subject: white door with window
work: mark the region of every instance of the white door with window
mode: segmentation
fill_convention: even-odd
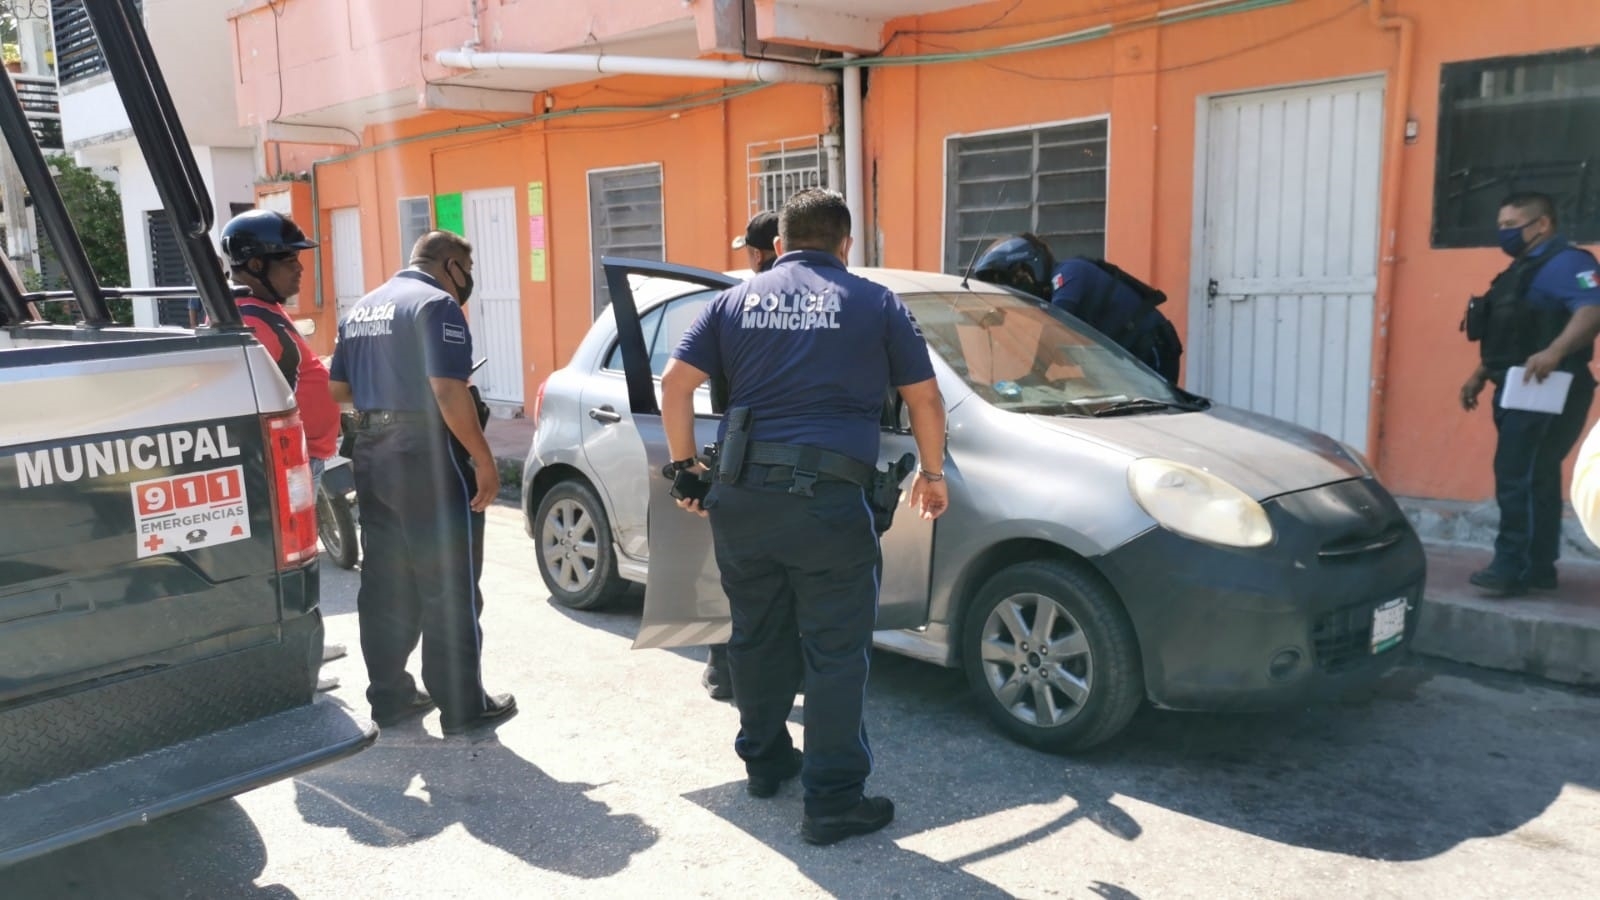
[[[517,218],[514,188],[507,188],[466,192],[463,196],[465,236],[473,245],[474,290],[467,311],[472,333],[474,360],[487,360],[472,378],[485,400],[520,406],[524,399]]]
[[[1209,101],[1200,137],[1206,175],[1198,202],[1202,229],[1195,259],[1197,296],[1192,299],[1190,385],[1218,402],[1301,424],[1362,448],[1366,447],[1378,247],[1384,85],[1380,78],[1221,97]]]
[[[331,249],[333,257],[337,317],[341,322],[349,309],[366,294],[362,248],[360,212],[358,207],[334,209],[331,214]]]

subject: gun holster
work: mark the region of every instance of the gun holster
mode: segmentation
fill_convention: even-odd
[[[889,530],[902,493],[900,485],[916,465],[915,455],[906,452],[897,460],[888,464],[885,469],[875,471],[867,492],[869,504],[872,509],[875,529],[880,536]]]
[[[469,383],[469,392],[472,398],[477,414],[481,428],[486,427],[491,414],[490,408],[482,399],[478,387]]]
[[[747,406],[730,409],[726,416],[727,427],[716,455],[715,482],[722,484],[731,484],[737,481],[742,471],[750,440],[751,410]]]

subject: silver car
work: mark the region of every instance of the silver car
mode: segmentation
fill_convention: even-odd
[[[1175,709],[1260,709],[1339,693],[1368,684],[1396,662],[1413,633],[1426,562],[1416,533],[1358,453],[1326,436],[1277,420],[1217,405],[1175,388],[1077,319],[1025,295],[952,275],[881,269],[859,270],[898,293],[916,317],[928,342],[948,413],[949,512],[933,523],[901,511],[883,538],[878,647],[966,672],[976,697],[1003,731],[1033,746],[1056,750],[1083,749],[1116,735],[1144,699]],[[732,275],[656,262],[605,259],[611,303],[566,365],[538,389],[536,433],[526,461],[522,501],[542,576],[557,603],[580,609],[599,607],[639,581],[647,584],[637,648],[725,642],[731,632],[705,520],[676,508],[658,471],[668,460],[659,415],[658,380],[683,331],[717,292],[740,281]],[[884,464],[916,451],[902,410],[892,394],[885,398],[881,439]],[[714,442],[719,411],[706,388],[696,398],[698,441]]]

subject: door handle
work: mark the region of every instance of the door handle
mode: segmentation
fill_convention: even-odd
[[[611,405],[605,405],[597,408],[591,408],[588,412],[589,417],[594,420],[603,424],[614,424],[620,422],[622,418]]]

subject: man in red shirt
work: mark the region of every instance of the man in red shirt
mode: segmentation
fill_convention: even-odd
[[[304,269],[298,253],[316,246],[289,218],[273,211],[251,210],[233,218],[224,227],[220,244],[234,282],[250,290],[250,296],[236,300],[242,319],[278,366],[294,393],[305,431],[314,491],[319,488],[326,461],[337,453],[341,413],[330,392],[328,370],[282,310],[282,304],[299,292]],[[324,661],[336,659],[347,653],[341,644],[324,644]],[[339,685],[336,678],[321,678],[317,690],[331,690]]]
[[[304,268],[299,259],[299,252],[316,247],[288,217],[268,210],[251,210],[232,219],[223,229],[221,246],[232,272],[234,282],[250,290],[250,296],[238,300],[240,315],[277,365],[293,390],[304,426],[314,483],[318,484],[326,461],[337,453],[341,413],[330,392],[328,370],[282,310],[282,305],[300,290]]]

